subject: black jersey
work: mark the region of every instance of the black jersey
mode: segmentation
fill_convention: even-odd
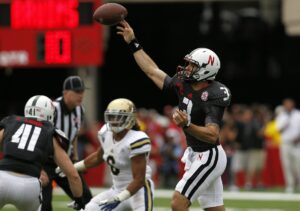
[[[230,104],[231,98],[230,90],[226,86],[219,82],[215,81],[211,81],[210,85],[207,88],[196,91],[189,85],[191,84],[179,79],[175,76],[171,78],[167,76],[164,83],[163,91],[168,92],[174,92],[177,94],[179,101],[178,108],[185,111],[189,114],[191,118],[191,122],[195,124],[200,126],[204,126],[209,123],[214,123],[220,126],[225,108]],[[185,132],[187,143],[194,151],[205,151],[215,146],[215,144],[208,143],[200,140],[189,134]],[[215,143],[219,145],[219,142]]]
[[[2,160],[0,160],[0,170],[4,170],[16,172],[36,177],[40,176],[41,169],[49,155],[53,155],[54,150],[53,147],[53,137],[56,136],[63,137],[64,134],[59,132],[55,128],[50,122],[46,121],[38,121],[33,118],[27,118],[19,116],[12,115],[5,118],[1,120],[0,124],[0,128],[4,128],[4,136],[2,146],[3,154],[4,156]]]

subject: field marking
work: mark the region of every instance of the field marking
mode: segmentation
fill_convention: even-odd
[[[266,201],[264,200],[271,201],[300,201],[300,194],[298,193],[293,193],[263,192],[234,192],[224,191],[224,192],[223,196],[225,200],[249,200]],[[166,198],[171,198],[173,193],[173,190],[168,190],[156,189],[155,192],[155,197]],[[59,195],[65,195],[64,191],[61,188],[57,187],[55,188],[54,189],[54,194]],[[91,188],[93,195],[95,195],[107,189],[103,188]]]
[[[226,211],[284,211],[281,209],[266,209],[258,208],[260,209],[250,208],[234,208],[226,207]],[[60,201],[58,202],[54,202],[53,204],[53,208],[67,208],[67,204],[71,201]],[[166,207],[161,207],[155,206],[155,211],[170,211],[170,208]],[[10,210],[15,210],[15,207],[11,205],[7,205],[3,208]],[[199,211],[199,208],[191,208],[188,210],[193,211]]]

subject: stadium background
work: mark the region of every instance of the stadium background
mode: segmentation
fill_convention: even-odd
[[[233,94],[233,103],[250,103],[257,102],[264,103],[274,106],[280,103],[283,97],[290,96],[299,101],[300,97],[297,88],[297,82],[300,75],[299,66],[300,41],[297,32],[291,33],[289,27],[293,30],[299,26],[300,18],[293,16],[293,11],[284,12],[284,8],[294,8],[298,5],[297,1],[285,0],[213,1],[192,0],[188,1],[139,1],[119,0],[129,11],[127,19],[135,29],[136,34],[146,51],[151,55],[161,68],[171,75],[175,74],[177,65],[182,63],[182,59],[186,53],[197,47],[207,47],[212,49],[221,57],[222,67],[217,78],[229,86]],[[41,67],[29,66],[6,66],[0,63],[0,96],[1,100],[0,115],[2,117],[10,113],[23,113],[23,105],[26,99],[35,94],[44,94],[54,98],[60,95],[64,78],[71,74],[81,74],[92,89],[87,91],[85,105],[92,115],[88,115],[91,119],[101,120],[103,111],[110,100],[117,97],[127,97],[135,101],[138,107],[154,108],[161,112],[163,105],[170,103],[175,105],[177,101],[164,96],[138,68],[123,40],[117,36],[115,27],[98,27],[102,31],[98,41],[100,56],[103,55],[99,65],[81,65],[49,66],[45,65]],[[0,31],[6,28],[3,24],[5,17],[1,11]],[[78,2],[93,2],[93,10],[101,1],[86,0]],[[1,47],[1,41],[6,34],[0,34],[0,52],[6,50]],[[8,0],[1,0],[2,3],[12,2]],[[0,4],[2,8],[4,4]]]
[[[299,36],[300,16],[294,15],[293,8],[299,8],[300,4],[298,0],[252,0],[246,1],[238,0],[200,1],[195,0],[181,1],[119,0],[129,11],[127,19],[134,28],[137,36],[147,53],[151,55],[158,65],[170,75],[175,74],[177,65],[182,63],[185,54],[198,47],[207,47],[212,49],[220,56],[222,67],[216,79],[223,82],[231,89],[233,96],[233,103],[263,103],[274,107],[279,104],[284,97],[293,97],[299,104],[300,98],[297,87],[300,74],[299,67],[300,41]],[[8,50],[3,48],[8,36],[4,32],[9,26],[4,6],[10,4],[12,0],[0,0],[0,90],[0,118],[13,113],[22,115],[24,104],[29,97],[38,94],[43,94],[55,98],[61,95],[63,81],[68,75],[77,74],[83,77],[90,89],[86,91],[84,103],[89,121],[103,121],[102,114],[108,102],[115,98],[124,97],[131,99],[135,102],[138,108],[153,108],[161,112],[165,104],[176,105],[176,99],[164,96],[142,72],[137,67],[128,48],[122,39],[116,35],[116,27],[103,27],[90,21],[91,16],[85,16],[87,22],[99,30],[99,40],[91,39],[95,44],[98,50],[96,51],[100,58],[94,64],[66,65],[6,65],[2,63],[1,53]],[[87,2],[92,3],[92,9],[104,2],[93,0],[78,0],[79,3]],[[91,171],[89,175],[93,181],[98,176]],[[27,42],[17,36],[18,42]],[[16,36],[19,32],[17,28],[14,32]],[[17,40],[10,39],[12,43]],[[27,0],[33,2],[36,0]]]

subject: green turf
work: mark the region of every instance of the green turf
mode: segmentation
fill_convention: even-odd
[[[225,207],[229,209],[229,210],[240,211],[259,211],[263,210],[270,211],[299,211],[300,209],[300,202],[296,201],[274,201],[240,200],[225,200]],[[73,209],[67,208],[65,206],[69,201],[68,197],[63,195],[64,196],[54,196],[53,206],[53,210],[56,211],[69,211]],[[159,208],[165,208],[165,210],[172,210],[168,207],[170,207],[170,199],[168,198],[156,198],[154,204],[154,211]],[[16,211],[15,207],[10,206],[2,209],[1,211]],[[192,207],[193,208],[198,208],[193,210],[200,210],[198,207],[199,207],[196,202]]]

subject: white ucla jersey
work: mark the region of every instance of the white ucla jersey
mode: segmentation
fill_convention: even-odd
[[[149,156],[151,148],[151,143],[149,138],[147,134],[142,131],[129,130],[122,140],[118,141],[113,140],[113,133],[108,128],[106,124],[98,131],[98,139],[101,145],[104,152],[103,158],[110,167],[114,187],[121,190],[125,189],[132,180],[133,180],[131,164],[131,158],[137,155],[146,153],[147,155],[146,179],[151,179],[151,169],[149,165]]]

